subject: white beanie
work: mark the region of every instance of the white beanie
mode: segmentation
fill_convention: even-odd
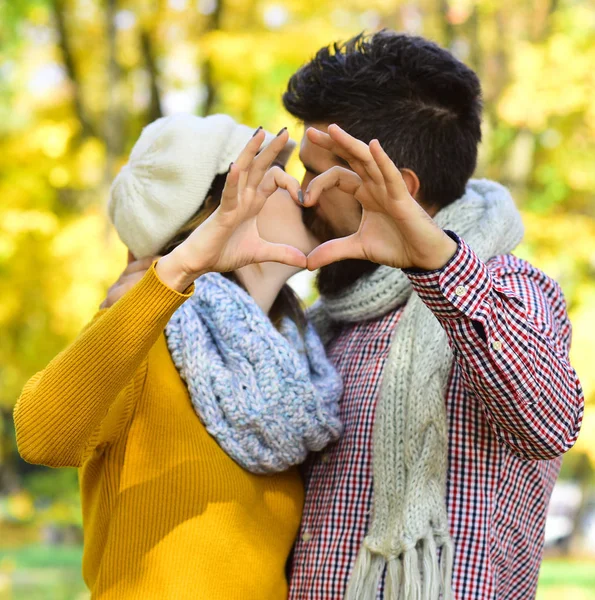
[[[178,114],[158,119],[144,128],[130,155],[129,160],[115,179],[111,187],[108,208],[109,216],[123,242],[137,259],[156,254],[203,205],[215,177],[228,172],[231,163],[235,161],[254,133],[254,129],[236,122],[229,116],[220,114],[203,117],[187,114]],[[284,165],[296,145],[290,140],[277,159]],[[265,145],[276,136],[266,131]]]

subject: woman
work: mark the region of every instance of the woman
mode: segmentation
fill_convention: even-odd
[[[143,132],[112,189],[109,215],[135,258],[145,258],[163,249],[165,254],[152,263],[140,280],[112,305],[114,295],[73,344],[27,383],[14,411],[18,448],[24,460],[49,466],[79,466],[85,537],[83,574],[93,598],[127,600],[140,598],[274,599],[286,597],[285,564],[298,529],[303,501],[302,483],[295,466],[309,450],[318,450],[338,437],[337,403],[341,386],[311,328],[306,326],[285,285],[287,278],[306,265],[305,255],[314,243],[301,223],[299,183],[271,163],[291,150],[284,129],[259,153],[267,134],[260,128],[254,133],[221,114],[203,119],[189,116],[166,117],[150,125]]]

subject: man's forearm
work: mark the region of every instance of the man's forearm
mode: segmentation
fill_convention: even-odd
[[[428,273],[407,271],[414,288],[441,323],[446,332],[467,389],[481,399],[487,419],[500,440],[516,454],[532,459],[551,459],[568,450],[576,440],[582,419],[583,395],[578,379],[568,360],[568,336],[564,336],[564,329],[569,327],[561,293],[556,301],[556,288],[546,295],[543,285],[556,285],[526,263],[510,257],[505,259],[519,262],[496,273],[482,262],[462,240],[457,253],[443,270]],[[549,307],[553,297],[558,307]],[[535,315],[536,306],[544,313]],[[513,283],[512,287],[504,284],[507,279]]]

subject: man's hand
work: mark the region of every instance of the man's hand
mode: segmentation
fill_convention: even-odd
[[[100,306],[101,309],[110,307],[140,281],[153,262],[160,256],[148,257],[141,260],[136,260],[129,251],[128,254],[128,262],[127,266],[118,279],[109,289],[106,297]]]
[[[349,258],[362,259],[398,268],[414,268],[424,270],[441,269],[456,252],[457,245],[432,219],[410,194],[400,172],[376,140],[366,144],[354,138],[335,124],[328,127],[328,134],[312,128],[306,131],[310,141],[345,159],[354,171],[340,167],[334,167],[312,180],[306,191],[304,205],[309,207],[315,205],[323,191],[336,187],[353,195],[362,207],[362,217],[358,231],[350,236],[326,242],[311,252],[308,258],[308,269],[314,270],[334,262]]]

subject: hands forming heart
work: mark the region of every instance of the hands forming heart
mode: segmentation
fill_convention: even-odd
[[[304,206],[310,207],[316,204],[322,193],[336,186],[351,195],[362,205],[362,215],[359,228],[354,234],[324,243],[310,253],[308,257],[308,268],[312,270],[346,258],[362,259],[393,267],[429,270],[441,268],[455,253],[457,245],[434,221],[410,194],[399,170],[385,152],[377,140],[372,140],[369,145],[354,138],[336,125],[330,125],[327,133],[311,128],[306,131],[310,141],[332,152],[347,161],[352,170],[338,166],[334,167],[312,180],[305,194]]]
[[[289,139],[285,129],[263,150],[259,151],[266,134],[259,130],[230,167],[220,205],[215,212],[172,252],[159,260],[160,274],[177,288],[183,290],[202,274],[211,271],[225,272],[234,271],[251,263],[276,262],[313,270],[337,261],[350,258],[363,259],[394,267],[430,270],[441,268],[456,251],[456,243],[442,231],[410,194],[400,172],[375,139],[369,145],[356,139],[336,125],[331,125],[326,133],[310,128],[307,132],[310,141],[342,157],[352,169],[334,167],[312,180],[303,199],[298,181],[279,168],[270,166]],[[322,193],[336,186],[353,196],[363,207],[359,229],[351,235],[321,244],[307,256],[292,246],[268,242],[259,235],[257,218],[267,199],[279,188],[287,190],[295,202],[310,207],[315,205]]]

